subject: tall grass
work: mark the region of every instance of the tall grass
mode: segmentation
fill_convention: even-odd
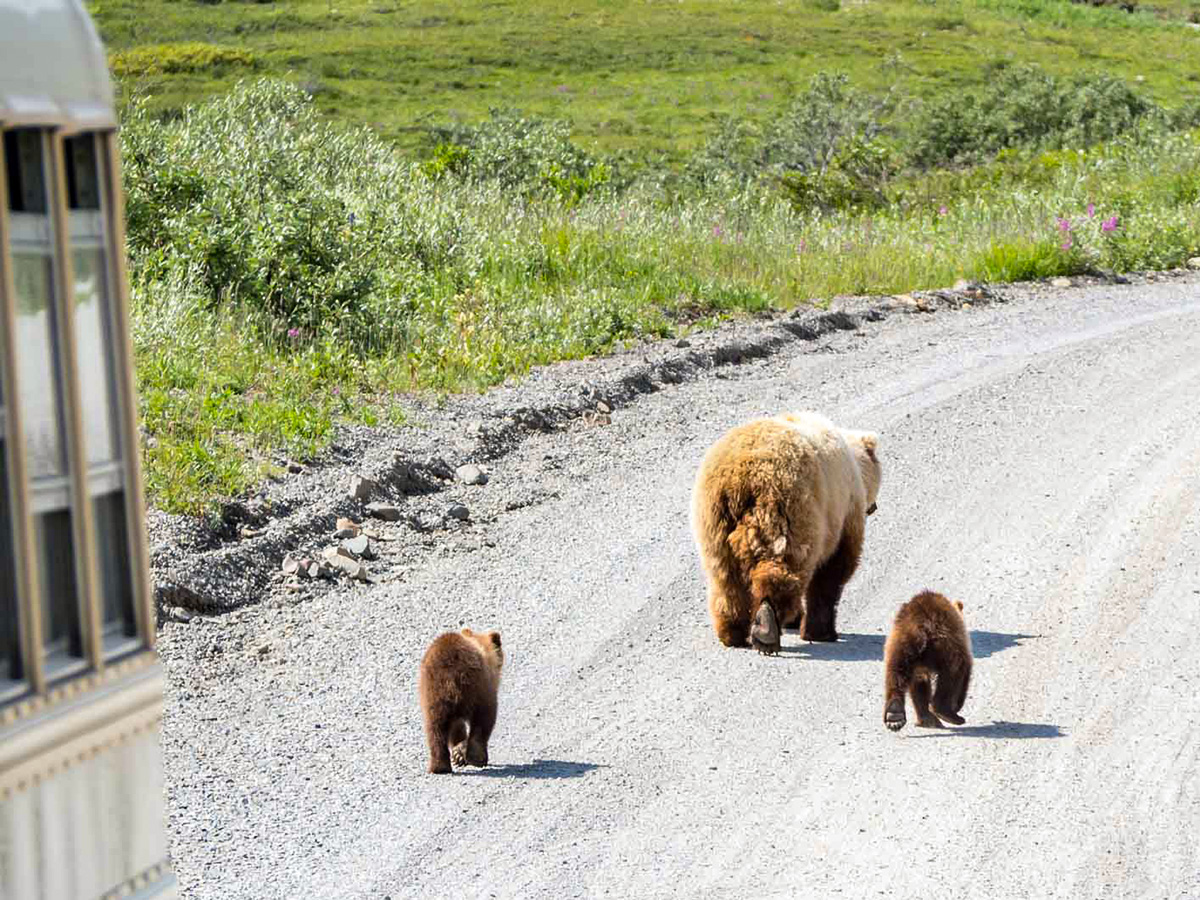
[[[883,203],[805,204],[775,177],[745,178],[717,170],[700,185],[688,177],[636,176],[577,150],[568,132],[509,116],[451,135],[429,160],[406,159],[369,132],[336,128],[319,118],[306,94],[281,82],[258,82],[164,122],[136,103],[125,113],[122,140],[126,163],[135,329],[151,500],[169,509],[196,510],[259,479],[285,453],[304,457],[318,451],[340,419],[371,422],[398,419],[397,394],[414,389],[457,390],[484,387],[540,363],[602,352],[633,339],[678,334],[746,311],[823,301],[840,294],[884,294],[947,285],[961,277],[1006,280],[1105,269],[1127,270],[1177,265],[1200,251],[1200,132],[1168,130],[1165,117],[1138,120],[1106,143],[1083,149],[1007,150],[976,168],[930,172],[902,165],[882,183]],[[525,159],[517,173],[495,161]]]

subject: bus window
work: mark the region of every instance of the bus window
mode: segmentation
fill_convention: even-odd
[[[13,350],[16,356],[19,391],[24,420],[26,450],[39,559],[38,564],[41,586],[42,636],[47,678],[54,679],[75,673],[83,661],[80,596],[76,557],[76,524],[72,508],[63,414],[62,359],[55,306],[54,223],[50,214],[49,133],[43,129],[19,129],[4,133],[8,180],[10,253],[15,291],[16,331]]]
[[[69,235],[74,284],[74,324],[90,494],[96,530],[102,609],[104,651],[109,655],[135,649],[137,632],[122,461],[119,440],[118,397],[112,348],[117,344],[112,313],[111,273],[105,263],[113,250],[106,228],[107,199],[101,186],[104,181],[104,142],[91,132],[65,140]]]
[[[11,521],[7,456],[7,418],[3,400],[3,388],[0,384],[0,701],[22,690],[21,680],[22,676],[20,649],[15,554]]]

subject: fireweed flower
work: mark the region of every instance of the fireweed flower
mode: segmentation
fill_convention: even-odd
[[[294,340],[299,336],[299,329],[294,327],[287,330],[287,338]]]
[[[1058,217],[1058,227],[1060,231],[1067,233],[1071,231],[1071,224],[1069,219],[1062,217]]]
[[[1114,215],[1112,217],[1103,221],[1101,227],[1102,232],[1110,232],[1116,229],[1118,225],[1118,216]]]
[[[1068,236],[1061,246],[1062,251],[1069,251],[1073,244],[1072,240],[1070,236]]]
[[[1087,214],[1088,218],[1093,218],[1095,214],[1095,203],[1089,203],[1086,209]]]
[[[942,204],[939,208],[938,213],[940,216],[944,216],[948,214],[948,207]]]

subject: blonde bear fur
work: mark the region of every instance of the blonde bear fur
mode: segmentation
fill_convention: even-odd
[[[692,520],[694,535],[708,583],[709,607],[716,635],[725,646],[745,646],[748,641],[765,654],[779,651],[779,628],[799,627],[804,640],[836,641],[835,612],[843,588],[859,564],[867,514],[873,513],[881,479],[875,433],[841,429],[816,412],[799,412],[756,420],[731,429],[708,450],[697,476],[693,493]]]
[[[444,633],[434,640],[423,657],[419,672],[419,697],[424,719],[429,755],[429,773],[446,774],[452,771],[451,762],[458,767],[465,765],[486,766],[488,762],[488,742],[497,718],[498,689],[504,658],[500,634],[495,631],[480,634],[465,627],[460,633]]]

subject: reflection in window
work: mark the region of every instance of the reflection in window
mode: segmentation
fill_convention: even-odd
[[[94,497],[93,504],[103,600],[103,625],[106,639],[131,637],[137,634],[134,606],[133,584],[130,575],[130,554],[124,492],[117,491]]]
[[[17,615],[17,594],[13,537],[8,488],[8,473],[5,440],[0,439],[0,693],[5,680],[17,680],[22,677],[19,642],[19,625]],[[3,416],[0,410],[0,428],[3,428]]]
[[[14,345],[17,361],[30,475],[34,478],[65,473],[61,397],[54,369],[58,350],[52,299],[54,290],[52,221],[47,213],[43,132],[25,129],[4,133],[10,211],[11,255],[16,306],[16,331]]]
[[[35,536],[39,548],[41,587],[43,644],[48,659],[82,656],[79,604],[76,599],[76,577],[71,512],[64,509],[40,514],[35,517]]]

